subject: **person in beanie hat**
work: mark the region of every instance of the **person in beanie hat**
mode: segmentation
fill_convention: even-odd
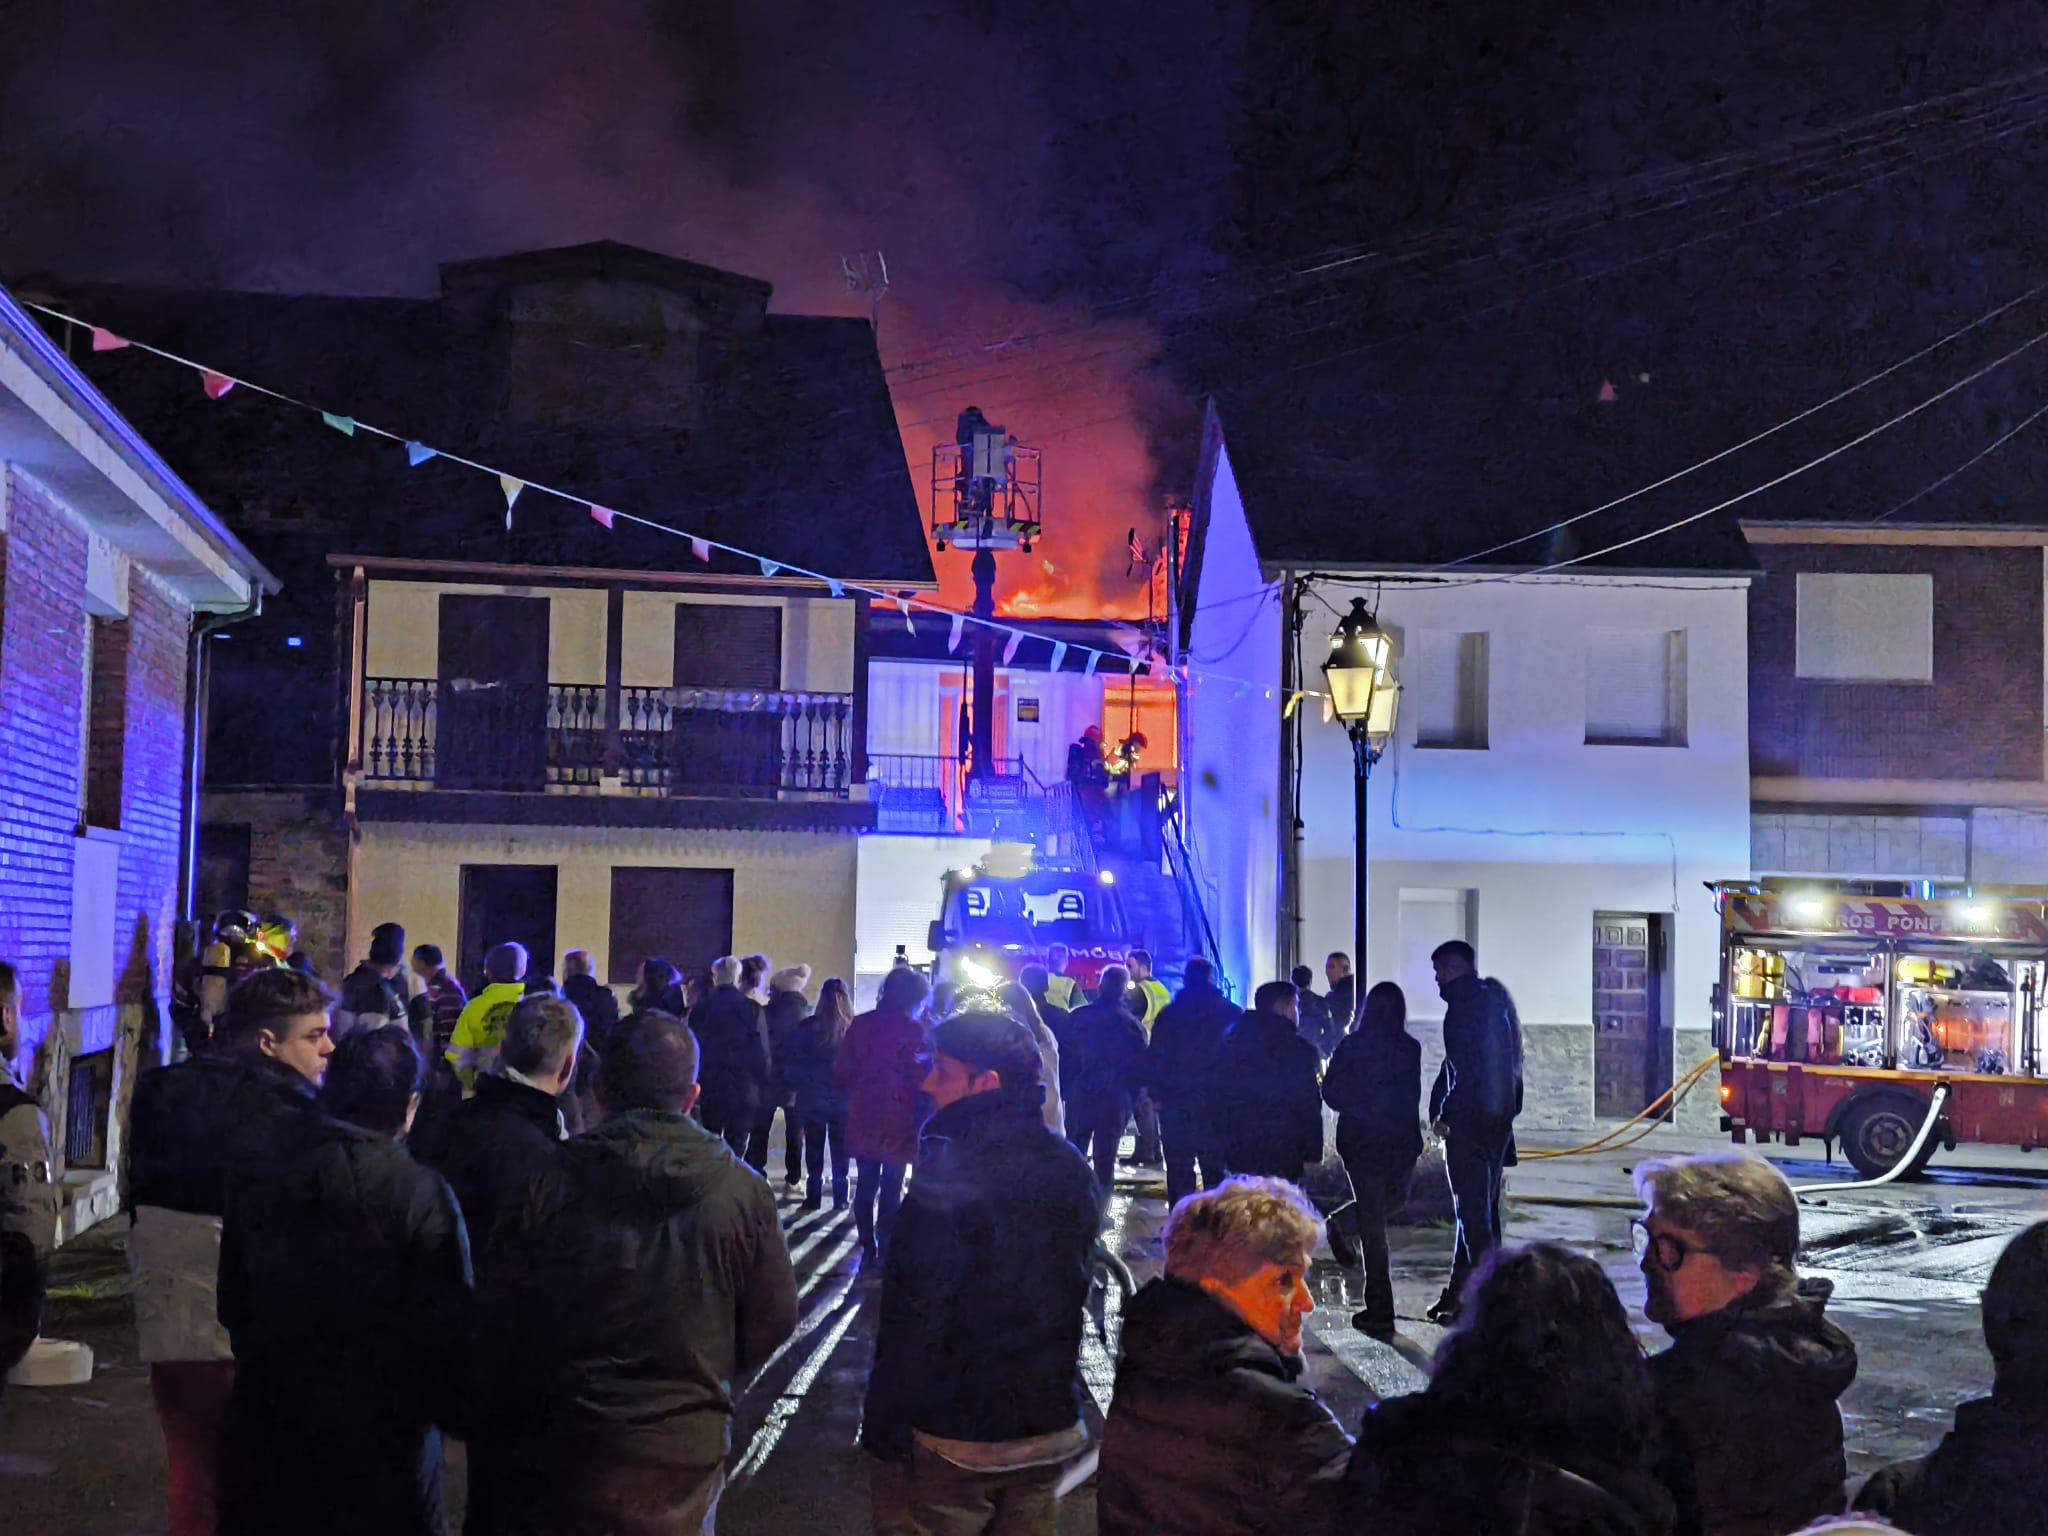
[[[1006,1012],[979,1006],[943,1020],[934,1030],[922,1089],[937,1108],[923,1129],[917,1178],[904,1199],[887,1253],[874,1358],[863,1415],[862,1445],[875,1459],[872,1494],[877,1536],[929,1531],[1050,1530],[1061,1466],[1087,1446],[1077,1367],[1097,1222],[1096,1183],[1080,1153],[1043,1124],[1040,1049],[1030,1030]]]
[[[1982,1295],[1982,1326],[1995,1369],[1992,1396],[1959,1404],[1952,1430],[1929,1456],[1883,1469],[1872,1477],[1857,1500],[1856,1509],[1881,1515],[1920,1536],[1959,1536],[2033,1528],[2048,1503],[2048,1467],[2039,1451],[2048,1441],[2048,1221],[2023,1230],[2004,1250]]]

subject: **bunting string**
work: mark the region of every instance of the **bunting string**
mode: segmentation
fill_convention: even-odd
[[[1121,667],[1125,675],[1159,677],[1164,661],[1149,643],[1133,653],[1062,640],[1020,624],[980,617],[919,596],[817,571],[621,509],[601,505],[578,493],[532,479],[305,400],[157,346],[116,333],[48,305],[23,300],[24,307],[88,332],[93,352],[133,349],[198,373],[204,395],[217,402],[237,387],[317,417],[329,428],[353,439],[372,436],[400,446],[412,468],[437,459],[496,479],[505,500],[505,527],[513,527],[513,508],[527,490],[583,508],[591,519],[609,531],[621,521],[687,541],[696,560],[709,564],[714,549],[757,566],[764,578],[794,578],[821,584],[835,599],[853,593],[874,601],[894,603],[910,633],[915,634],[914,613],[923,612],[949,619],[948,651],[955,650],[968,623],[1006,635],[1004,663],[1011,664],[1025,640],[1041,641],[1050,648],[1049,670],[1059,670],[1072,649],[1085,653],[1083,677],[1093,677],[1105,662]],[[1183,668],[1186,682],[1216,681],[1250,688],[1264,685],[1204,668]],[[1303,697],[1323,698],[1320,690],[1295,690],[1287,706],[1289,714]]]

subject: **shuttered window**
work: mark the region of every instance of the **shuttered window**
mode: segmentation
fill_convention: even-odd
[[[681,603],[675,609],[674,685],[680,687],[776,690],[781,688],[782,610],[774,605]]]
[[[1684,746],[1686,739],[1686,637],[1684,631],[1593,629],[1586,634],[1586,743]]]
[[[1488,743],[1488,637],[1487,633],[1422,630],[1411,633],[1403,685],[1409,705],[1417,712],[1417,745],[1431,747],[1484,748]]]
[[[637,984],[645,960],[664,957],[682,971],[705,967],[732,951],[733,870],[727,869],[620,866],[612,870],[607,979],[613,985]]]
[[[1801,573],[1796,578],[1796,675],[1801,678],[1847,681],[1932,682],[1932,577],[1925,574],[1886,575]]]

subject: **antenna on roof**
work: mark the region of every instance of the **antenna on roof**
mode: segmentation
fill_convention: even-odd
[[[879,307],[891,287],[884,255],[879,249],[841,257],[842,270],[849,292],[866,295],[870,305],[872,328],[879,344]]]

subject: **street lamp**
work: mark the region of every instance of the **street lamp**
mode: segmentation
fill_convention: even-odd
[[[1329,653],[1322,668],[1334,715],[1344,724],[1353,745],[1355,810],[1354,913],[1354,952],[1355,958],[1354,1013],[1362,1001],[1367,979],[1369,775],[1393,738],[1401,690],[1391,671],[1391,643],[1362,598],[1354,598],[1350,613],[1344,616],[1331,636]]]

